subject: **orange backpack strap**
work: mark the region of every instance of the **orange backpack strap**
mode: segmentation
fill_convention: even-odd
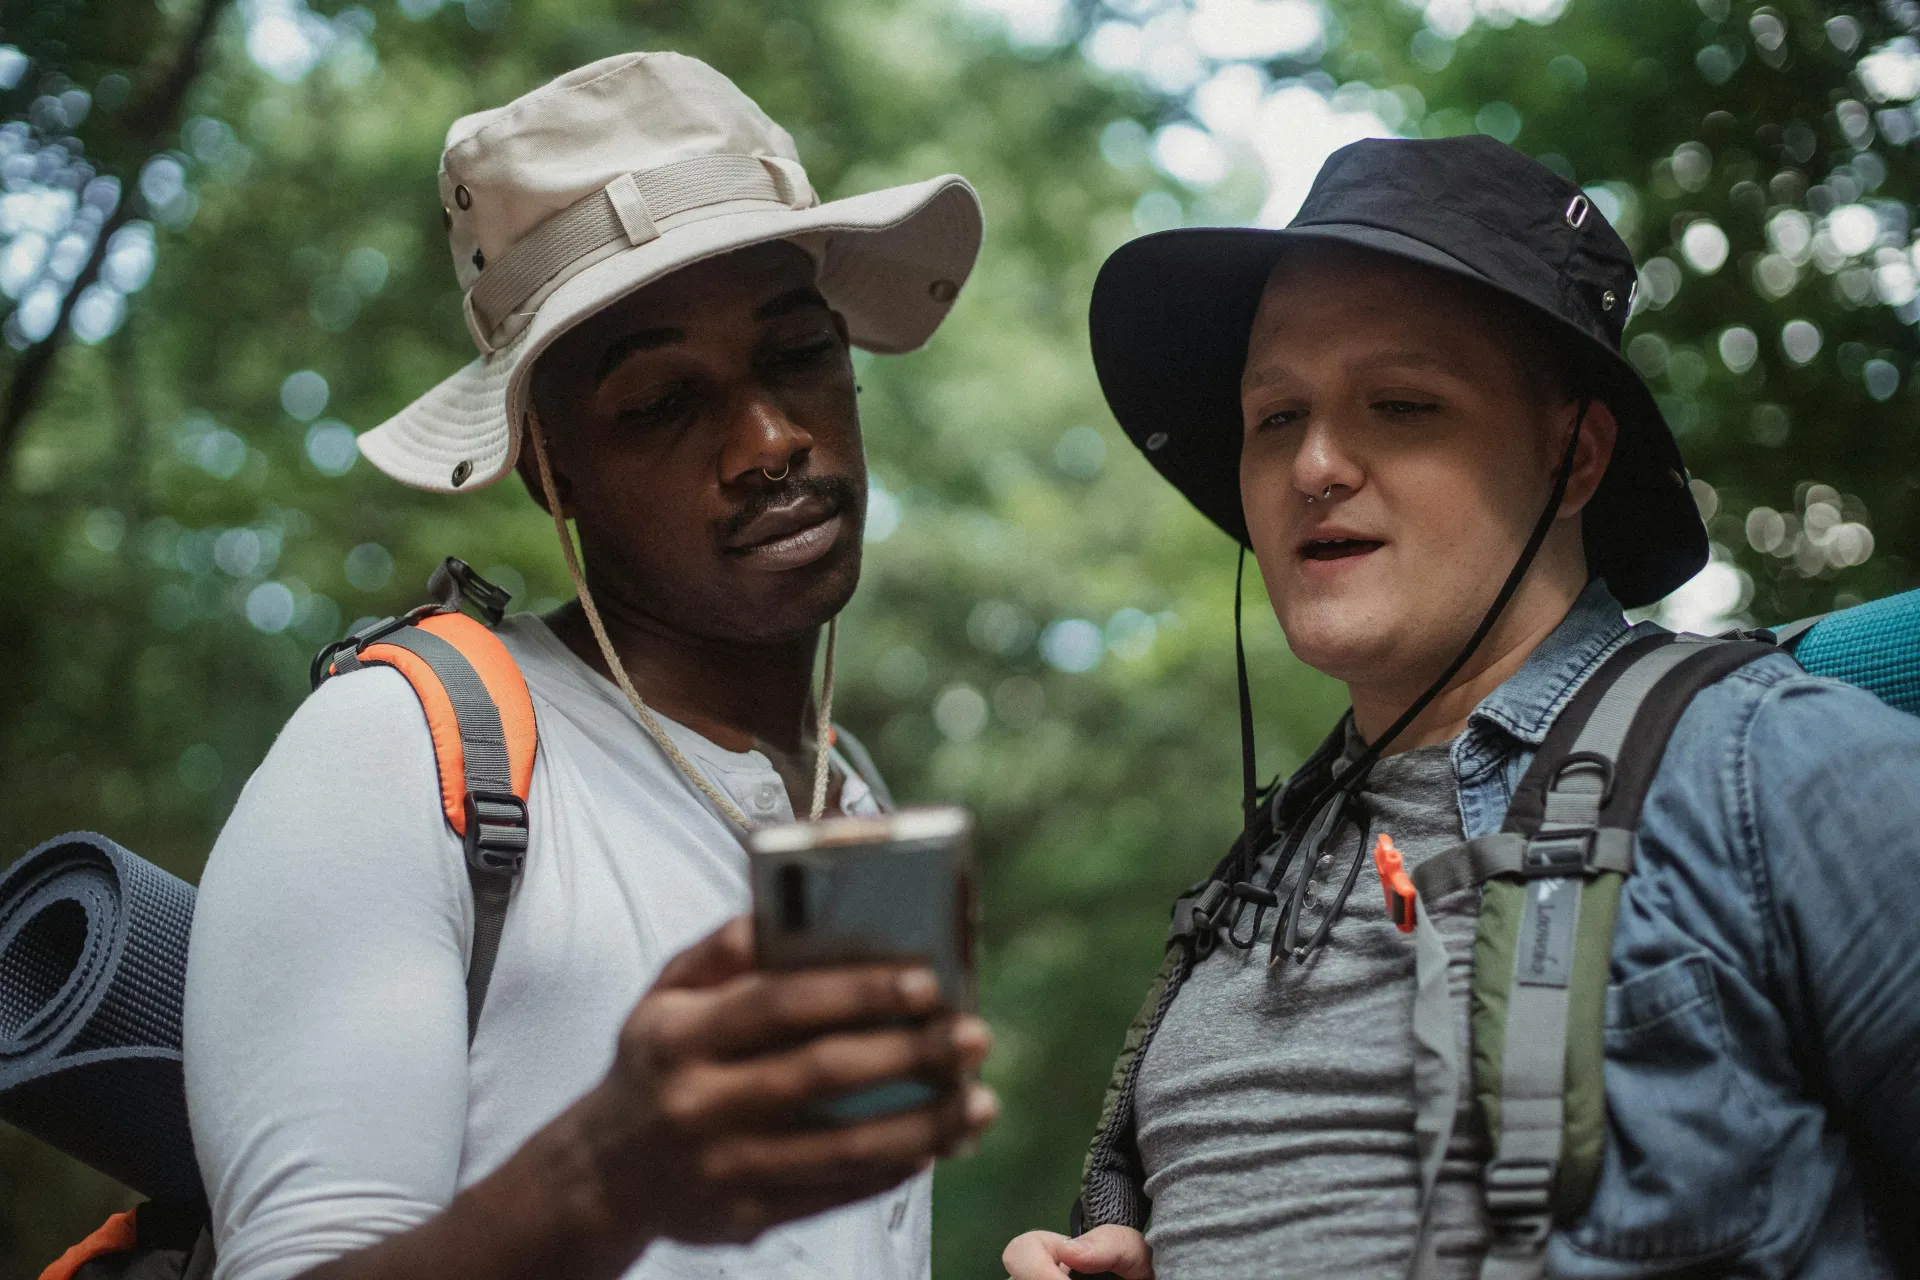
[[[452,830],[461,837],[474,894],[475,926],[467,984],[469,1040],[476,1030],[497,952],[513,882],[522,869],[529,841],[528,797],[537,745],[535,715],[524,677],[501,641],[483,624],[443,604],[372,624],[325,651],[315,663],[318,680],[372,665],[390,666],[406,678],[421,703],[435,750],[443,811]]]
[[[71,1280],[83,1265],[105,1255],[129,1252],[137,1247],[136,1213],[130,1210],[111,1216],[88,1237],[71,1247],[41,1273],[40,1280]]]

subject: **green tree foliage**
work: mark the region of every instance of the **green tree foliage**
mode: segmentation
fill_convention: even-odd
[[[29,61],[0,103],[0,118],[29,122],[0,163],[6,196],[116,174],[122,184],[79,279],[125,286],[53,316],[54,359],[26,282],[6,328],[14,399],[37,360],[48,370],[0,461],[3,698],[0,702],[0,859],[66,828],[95,827],[190,877],[249,772],[304,693],[308,653],[357,619],[407,608],[438,558],[458,553],[539,609],[564,590],[551,528],[513,481],[452,499],[405,492],[356,460],[347,442],[470,358],[432,180],[446,124],[593,58],[637,48],[675,48],[713,61],[793,131],[817,187],[829,198],[954,169],[981,188],[990,224],[985,254],[951,321],[925,352],[858,362],[875,493],[866,578],[844,629],[841,718],[869,741],[904,797],[964,800],[980,814],[985,882],[983,1000],[999,1039],[988,1073],[1007,1109],[979,1156],[943,1167],[937,1185],[937,1273],[996,1276],[998,1248],[1017,1229],[1062,1223],[1113,1050],[1158,956],[1167,900],[1212,863],[1237,826],[1231,547],[1135,458],[1101,404],[1085,349],[1084,304],[1104,254],[1141,228],[1255,216],[1271,182],[1230,138],[1218,174],[1170,162],[1169,127],[1208,123],[1204,84],[1248,74],[1257,96],[1302,86],[1346,119],[1414,135],[1484,129],[1568,167],[1649,260],[1633,348],[1678,425],[1727,560],[1720,611],[1773,619],[1912,584],[1920,534],[1911,375],[1915,319],[1890,251],[1908,252],[1910,100],[1866,86],[1857,60],[1904,33],[1899,12],[1701,8],[1671,0],[1577,0],[1551,24],[1459,7],[1293,0],[1315,27],[1283,52],[1193,51],[1184,65],[1117,66],[1130,27],[1184,36],[1206,17],[1173,3],[1011,4],[1013,37],[981,9],[928,0],[483,0],[374,3],[29,0],[6,14],[0,38]],[[28,1276],[119,1203],[120,1191],[17,1134],[0,1134],[0,1276]],[[1257,592],[1247,602],[1263,773],[1297,762],[1340,710],[1340,691],[1290,658]],[[1816,326],[1820,350],[1803,362],[1782,349],[1789,320]],[[0,284],[19,235],[0,211]],[[33,158],[72,136],[57,165]]]

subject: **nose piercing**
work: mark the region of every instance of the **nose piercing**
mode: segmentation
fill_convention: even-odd
[[[1306,504],[1311,505],[1317,501],[1329,499],[1335,485],[1327,485],[1320,496],[1308,496],[1306,499]]]
[[[791,464],[789,460],[781,469],[777,475],[766,468],[761,469],[764,477],[769,481],[777,482],[785,479],[790,472]]]

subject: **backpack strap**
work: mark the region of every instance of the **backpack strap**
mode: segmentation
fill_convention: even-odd
[[[371,625],[321,655],[319,680],[371,665],[389,666],[405,677],[422,704],[435,750],[443,812],[451,829],[461,837],[474,898],[474,931],[467,982],[469,1043],[476,1031],[496,958],[514,880],[520,874],[529,842],[528,798],[537,743],[536,721],[525,678],[499,638],[477,620],[439,605]]]
[[[1640,810],[1679,719],[1697,692],[1776,647],[1752,640],[1713,641],[1662,633],[1630,642],[1605,662],[1558,716],[1513,798],[1501,833],[1456,846],[1413,871],[1415,888],[1426,902],[1477,883],[1482,889],[1472,995],[1473,1084],[1494,1149],[1483,1178],[1493,1233],[1481,1280],[1532,1280],[1544,1273],[1546,1244],[1554,1222],[1583,1213],[1597,1184],[1604,1145],[1604,1015],[1615,913],[1624,877],[1630,873]],[[1424,1222],[1413,1271],[1421,1275],[1429,1246]],[[1443,1127],[1448,1130],[1458,1082],[1444,1099]]]

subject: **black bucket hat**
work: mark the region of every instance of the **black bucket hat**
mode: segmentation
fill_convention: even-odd
[[[1650,604],[1691,578],[1709,559],[1706,534],[1690,492],[1680,451],[1649,389],[1619,352],[1637,275],[1630,251],[1581,189],[1525,155],[1485,135],[1432,140],[1374,139],[1347,145],[1327,159],[1297,217],[1286,229],[1188,228],[1142,237],[1122,246],[1104,263],[1093,290],[1089,333],[1098,378],[1117,421],[1160,473],[1230,536],[1248,543],[1238,484],[1241,429],[1239,390],[1250,328],[1271,267],[1285,249],[1307,241],[1337,240],[1464,276],[1526,307],[1560,345],[1581,390],[1610,406],[1621,428],[1609,469],[1582,518],[1589,566],[1627,608]]]

